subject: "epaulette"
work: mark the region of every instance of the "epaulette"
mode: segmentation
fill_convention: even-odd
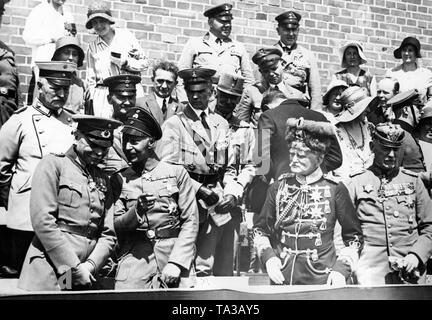
[[[279,181],[285,179],[291,178],[295,176],[295,174],[293,173],[283,173],[285,174],[281,174],[278,178]]]
[[[350,179],[351,178],[364,173],[365,172],[367,171],[363,169],[358,171],[357,171],[349,174]]]
[[[24,111],[28,108],[28,106],[24,106],[20,108],[15,111],[14,110],[14,114],[18,114],[23,112]]]
[[[414,177],[418,177],[418,173],[415,172],[405,168],[402,167],[400,168],[401,172],[402,172],[410,176]]]
[[[330,174],[326,173],[327,174],[323,174],[323,177],[324,179],[334,183],[337,184],[339,183],[339,179],[338,181],[337,178]]]

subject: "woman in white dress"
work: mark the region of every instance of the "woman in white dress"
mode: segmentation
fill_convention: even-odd
[[[97,37],[94,41],[90,43],[87,53],[87,79],[93,104],[93,110],[86,110],[86,113],[90,113],[102,117],[111,117],[113,110],[107,99],[108,91],[108,87],[103,85],[103,80],[108,77],[128,73],[136,74],[140,76],[142,71],[148,68],[149,61],[143,52],[136,38],[129,30],[111,27],[115,23],[112,17],[111,11],[105,3],[94,2],[90,6],[87,14],[88,18],[86,25],[86,29],[93,29]],[[141,84],[137,84],[137,98],[144,96],[144,91]]]

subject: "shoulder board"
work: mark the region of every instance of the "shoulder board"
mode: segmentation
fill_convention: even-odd
[[[28,106],[23,106],[25,107],[22,107],[18,109],[14,112],[14,114],[18,114],[23,112],[23,111],[27,110]]]
[[[63,112],[65,112],[67,114],[71,115],[71,116],[76,114],[76,112],[68,108],[63,108]]]
[[[113,175],[119,173],[120,173],[128,169],[129,167],[130,166],[125,166],[121,168],[114,172]]]
[[[349,174],[350,179],[351,178],[364,173],[367,171],[365,170],[359,170],[361,171],[354,172]]]
[[[401,172],[402,172],[410,176],[414,177],[418,177],[418,173],[415,172],[408,169],[406,169],[402,167],[400,168]]]
[[[339,182],[333,175],[327,174],[323,174],[323,178],[326,180],[330,181],[336,184],[340,183]]]
[[[278,178],[279,181],[285,179],[291,178],[295,176],[295,174],[293,173],[283,173],[285,174],[281,174]]]

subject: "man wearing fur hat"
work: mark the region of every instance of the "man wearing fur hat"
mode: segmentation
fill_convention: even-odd
[[[363,241],[361,228],[347,190],[343,184],[339,184],[325,176],[320,167],[325,154],[328,150],[334,132],[331,123],[292,118],[287,119],[286,139],[289,149],[290,173],[283,174],[269,189],[266,200],[255,226],[255,241],[261,260],[266,266],[267,272],[273,284],[321,284],[344,285],[355,268]],[[333,239],[336,220],[342,227],[342,237],[345,245],[337,257]]]
[[[402,146],[406,132],[397,124],[386,123],[377,125],[371,144],[371,148],[375,155],[373,164],[370,168],[361,173],[353,175],[351,179],[345,183],[357,212],[365,238],[364,246],[360,257],[356,274],[359,284],[366,285],[398,284],[405,283],[425,283],[426,264],[432,253],[432,202],[422,181],[415,173],[399,166],[403,150]]]
[[[292,11],[288,11],[279,15],[275,18],[278,23],[277,29],[280,39],[275,45],[283,53],[282,58],[284,65],[283,79],[292,87],[309,96],[311,103],[311,109],[316,110],[321,110],[321,86],[319,72],[316,59],[313,53],[297,43],[299,31],[299,23],[302,17],[299,13]]]

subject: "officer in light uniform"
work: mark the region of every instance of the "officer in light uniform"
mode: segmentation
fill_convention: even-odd
[[[310,98],[311,109],[316,110],[321,110],[322,108],[320,77],[316,59],[313,53],[309,50],[297,43],[297,39],[299,31],[299,23],[302,17],[299,13],[292,11],[288,11],[279,15],[275,18],[278,23],[277,31],[281,39],[274,45],[283,52],[282,59],[284,62],[284,67],[283,78],[285,83],[305,94]]]
[[[87,115],[76,115],[72,117],[78,124],[73,145],[63,154],[48,154],[41,160],[35,170],[30,201],[30,210],[31,222],[35,232],[35,236],[28,250],[18,285],[19,288],[31,291],[50,291],[92,289],[98,270],[102,267],[113,250],[116,240],[113,223],[114,204],[112,192],[108,177],[96,166],[106,154],[113,141],[113,130],[121,124],[119,121]]]
[[[154,152],[156,141],[160,139],[163,133],[157,121],[148,110],[140,108],[133,108],[122,130],[123,136],[123,150],[132,166],[122,170],[112,177],[112,181],[114,192],[118,198],[115,205],[115,217],[114,224],[119,240],[120,261],[116,277],[115,289],[143,289],[165,287],[189,287],[194,285],[194,279],[195,275],[193,265],[195,250],[195,242],[198,232],[198,212],[192,180],[185,169],[181,166],[169,164],[160,160]]]
[[[124,74],[109,77],[105,79],[103,83],[109,90],[107,98],[108,102],[113,106],[113,113],[112,118],[123,123],[126,121],[128,111],[136,105],[136,86],[141,80],[140,76]],[[110,175],[119,170],[128,166],[127,159],[124,154],[122,148],[121,131],[122,127],[118,127],[114,132],[114,137],[113,146],[110,148],[107,157],[98,165],[109,175]]]
[[[327,150],[334,132],[331,123],[292,118],[288,118],[287,123],[286,138],[289,148],[290,173],[282,174],[274,184],[270,186],[265,203],[255,225],[255,243],[262,262],[266,265],[267,272],[273,284],[323,284],[344,285],[355,268],[363,240],[361,228],[347,190],[345,186],[332,180],[321,172],[320,165]],[[341,224],[344,246],[337,257],[334,241],[334,229],[337,220]]]
[[[359,284],[364,285],[374,285],[412,283],[425,283],[426,264],[432,253],[432,202],[423,183],[416,173],[405,169],[399,166],[405,133],[398,124],[377,124],[371,147],[375,155],[373,165],[367,170],[353,176],[346,184],[357,212],[365,238],[364,247],[360,257],[356,273]]]
[[[183,79],[185,88],[189,101],[183,111],[166,120],[162,127],[163,135],[156,148],[156,152],[163,161],[183,165],[193,180],[195,191],[197,195],[198,205],[200,212],[200,229],[197,241],[197,255],[202,263],[196,265],[198,275],[211,275],[213,262],[217,260],[212,254],[219,230],[229,220],[229,216],[222,214],[216,214],[215,207],[224,197],[221,183],[228,159],[229,133],[229,126],[227,120],[208,109],[208,104],[212,89],[211,76],[215,75],[215,70],[203,68],[193,68],[179,71],[179,76]],[[213,270],[213,275],[219,275],[218,271]]]
[[[19,109],[15,113],[0,130],[0,205],[8,209],[6,217],[8,229],[12,229],[12,244],[10,249],[15,257],[15,268],[20,270],[29,244],[33,236],[33,230],[30,220],[29,205],[32,176],[36,166],[42,157],[50,153],[61,153],[66,151],[73,142],[72,130],[74,126],[71,118],[72,114],[63,109],[68,96],[71,76],[76,69],[76,64],[68,62],[41,62],[36,64],[39,70],[39,75],[37,82],[39,97],[34,101],[33,105]]]

